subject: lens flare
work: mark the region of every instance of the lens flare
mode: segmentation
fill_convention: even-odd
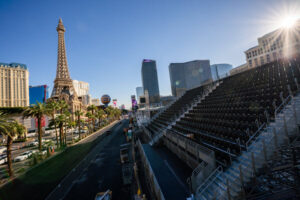
[[[297,17],[293,16],[287,16],[283,18],[280,22],[280,26],[284,28],[292,28],[297,20]]]

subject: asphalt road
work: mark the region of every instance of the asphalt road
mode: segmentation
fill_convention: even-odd
[[[122,181],[120,157],[119,151],[121,144],[126,143],[125,137],[123,134],[123,128],[128,126],[128,119],[120,124],[111,129],[112,133],[100,141],[86,157],[82,163],[76,168],[62,181],[62,185],[59,185],[57,189],[47,197],[47,200],[54,199],[90,199],[94,199],[96,194],[107,190],[108,189],[112,190],[113,199],[130,199],[130,188],[123,187]]]
[[[143,144],[144,150],[153,170],[159,185],[166,200],[167,199],[173,200],[178,199],[185,199],[190,196],[188,186],[186,181],[193,171],[184,163],[173,153],[164,146],[162,147],[152,147],[148,144]]]

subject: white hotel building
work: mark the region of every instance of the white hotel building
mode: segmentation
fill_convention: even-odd
[[[278,29],[259,38],[258,39],[258,45],[247,50],[245,53],[248,67],[250,68],[260,66],[262,65],[284,57],[289,57],[300,53],[300,20],[298,19],[292,27],[283,27]]]

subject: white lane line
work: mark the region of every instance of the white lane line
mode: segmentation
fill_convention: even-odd
[[[177,181],[182,187],[187,193],[188,191],[186,190],[186,186],[185,185],[176,174],[172,168],[167,161],[168,160],[164,160],[165,165],[167,166],[170,171],[174,176]]]

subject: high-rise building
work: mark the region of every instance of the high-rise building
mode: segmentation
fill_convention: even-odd
[[[212,78],[214,81],[219,79],[222,78],[223,78],[230,75],[230,70],[232,69],[232,65],[228,64],[214,64],[212,65],[211,66],[211,70]]]
[[[13,63],[8,64],[6,63],[0,63],[0,107],[22,107],[29,106],[29,73],[25,64]]]
[[[148,91],[149,97],[149,102],[150,104],[155,103],[159,103],[160,99],[159,89],[158,78],[157,74],[156,61],[154,60],[144,59],[142,63],[142,67],[141,71],[142,77],[142,81],[144,92],[147,91]]]
[[[78,96],[81,96],[89,94],[89,83],[83,81],[73,80],[73,85],[76,92]]]
[[[87,106],[91,104],[92,102],[91,101],[92,99],[90,94],[86,94],[88,95],[83,95],[79,97],[78,97],[81,101],[84,106]]]
[[[96,106],[100,106],[100,99],[98,98],[94,98],[91,100],[91,104]]]
[[[248,67],[251,68],[263,65],[264,64],[269,63],[275,60],[285,57],[289,57],[300,53],[300,36],[299,32],[300,26],[300,20],[295,22],[294,26],[288,28],[286,27],[282,27],[259,38],[258,39],[258,45],[251,48],[246,51],[245,52]]]
[[[46,85],[41,85],[37,86],[29,86],[29,93],[30,105],[32,104],[36,104],[37,102],[41,103],[45,103],[48,98],[49,98],[48,89],[49,87]]]
[[[169,66],[169,70],[171,85],[172,95],[175,96],[179,96],[187,90],[197,87],[212,80],[212,77],[210,67],[210,61],[208,60],[194,60],[196,61],[192,61],[183,63],[171,63]]]
[[[73,114],[76,110],[81,110],[82,106],[81,102],[78,98],[77,94],[74,88],[72,80],[70,76],[67,61],[65,43],[64,35],[65,29],[61,19],[59,19],[59,21],[58,25],[56,29],[58,33],[58,49],[57,66],[56,77],[54,81],[54,85],[51,97],[52,100],[65,100],[69,106],[70,109]]]
[[[83,81],[73,80],[73,85],[76,92],[79,98],[80,99],[81,99],[82,104],[87,106],[87,105],[91,104],[91,97],[89,93],[89,83]]]
[[[136,92],[137,100],[140,104],[139,100],[141,95],[142,97],[144,94],[144,92],[143,87],[136,87]]]

